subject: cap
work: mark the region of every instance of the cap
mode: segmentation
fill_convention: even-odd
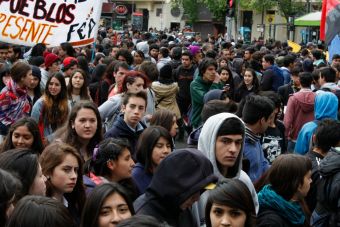
[[[79,63],[78,62],[78,60],[76,58],[72,57],[66,57],[63,61],[64,70],[65,69],[67,69],[75,64]]]
[[[59,58],[56,54],[50,53],[49,53],[45,55],[45,60],[44,58],[45,66],[46,67],[48,68],[49,67],[55,62],[59,60]]]

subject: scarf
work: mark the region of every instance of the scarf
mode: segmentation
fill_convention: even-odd
[[[24,116],[29,115],[30,110],[31,108],[30,103],[28,100],[27,92],[25,88],[21,88],[12,80],[10,80],[4,89],[0,94],[0,117],[1,123],[2,123],[7,126],[11,125],[12,124],[17,120]]]
[[[293,224],[298,225],[302,225],[305,221],[305,216],[301,207],[299,203],[297,202],[293,202],[285,200],[282,196],[279,195],[272,189],[271,185],[267,185],[263,187],[263,188],[258,194],[258,198],[260,207],[266,208],[270,208],[274,210],[279,213],[279,215],[290,221]]]

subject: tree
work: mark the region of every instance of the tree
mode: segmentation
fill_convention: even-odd
[[[278,8],[279,12],[286,20],[289,23],[287,29],[287,40],[289,37],[290,28],[289,30],[288,28],[292,26],[294,25],[290,23],[294,21],[289,21],[289,17],[294,17],[299,13],[308,11],[308,7],[306,10],[306,6],[304,2],[299,2],[292,0],[278,0]]]
[[[306,12],[306,6],[305,2],[300,2],[292,0],[277,0],[278,2],[278,9],[280,14],[288,21],[290,16],[295,16],[300,12]]]
[[[189,22],[192,24],[197,21],[198,17],[198,7],[199,3],[197,2],[200,0],[171,0],[171,4],[172,8],[179,7],[183,7],[184,11],[184,14],[187,15]]]
[[[227,1],[225,0],[200,0],[209,10],[212,14],[213,18],[218,21],[224,21],[226,14],[227,5]]]
[[[171,0],[172,7],[178,7],[182,6],[184,10],[184,12],[188,17],[190,22],[192,23],[196,21],[197,21],[198,15],[198,6],[203,4],[206,8],[207,7],[212,14],[213,18],[218,21],[224,21],[224,20],[226,13],[226,9],[227,5],[226,0]]]

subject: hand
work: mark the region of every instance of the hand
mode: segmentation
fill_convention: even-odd
[[[220,76],[216,71],[215,73],[215,78],[213,82],[214,83],[219,83],[220,81]]]

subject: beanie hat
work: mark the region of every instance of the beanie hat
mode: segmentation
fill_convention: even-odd
[[[46,68],[50,67],[53,63],[59,60],[59,58],[56,54],[50,53],[48,54],[46,54],[45,59],[45,66]]]
[[[32,75],[40,79],[39,80],[41,79],[41,71],[39,67],[33,65],[32,68]]]
[[[78,60],[76,58],[72,57],[66,57],[63,61],[64,70],[67,70],[71,67],[76,64],[78,64]]]
[[[200,52],[201,48],[198,46],[190,45],[188,48],[189,52],[194,56],[198,53]]]

